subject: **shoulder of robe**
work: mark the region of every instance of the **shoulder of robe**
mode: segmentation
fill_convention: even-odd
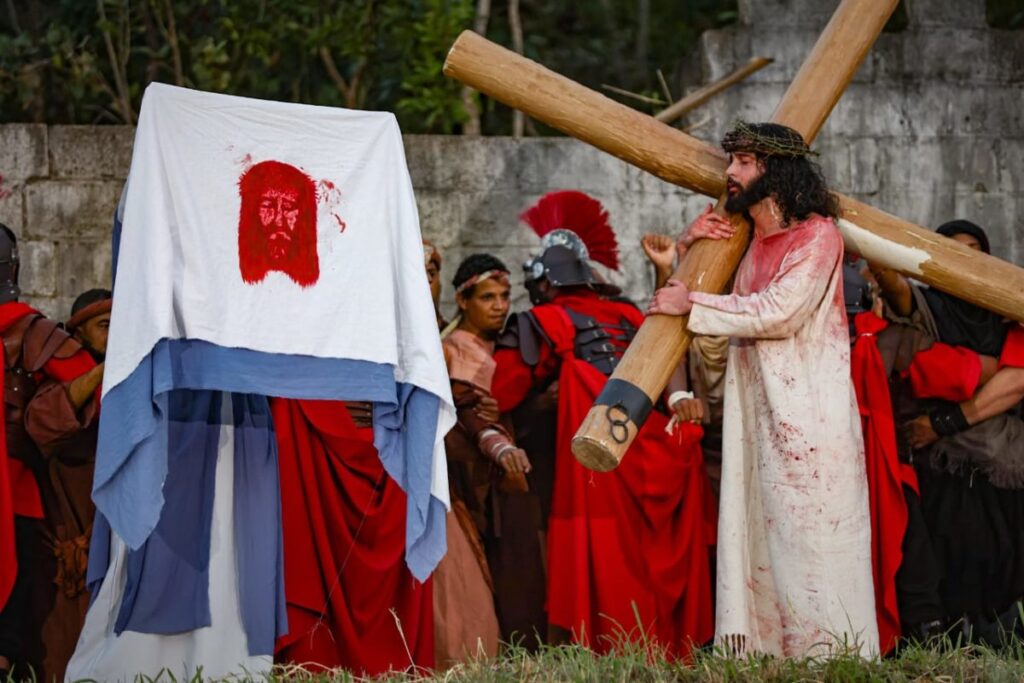
[[[34,318],[30,323],[24,333],[22,345],[23,368],[30,372],[39,372],[47,362],[54,358],[63,360],[72,357],[81,350],[82,346],[54,321],[40,315]]]

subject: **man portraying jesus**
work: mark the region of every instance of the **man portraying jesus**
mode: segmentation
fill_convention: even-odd
[[[319,279],[319,269],[316,239],[316,191],[314,181],[296,167],[276,161],[266,161],[255,165],[243,174],[239,182],[241,201],[239,225],[239,262],[242,278],[246,283],[255,284],[263,281],[269,271],[281,271],[302,287],[309,287]]]
[[[878,652],[868,491],[859,413],[850,373],[850,347],[842,284],[843,242],[835,223],[837,206],[801,134],[780,124],[740,124],[722,140],[723,149],[729,154],[727,211],[743,215],[754,228],[753,240],[737,272],[732,295],[690,292],[682,282],[671,281],[655,294],[649,313],[689,316],[688,329],[697,334],[731,336],[726,377],[718,555],[716,641],[737,654],[756,652],[789,657],[836,653],[848,648],[866,655]],[[730,222],[708,208],[688,229],[690,237],[720,239],[733,233]]]

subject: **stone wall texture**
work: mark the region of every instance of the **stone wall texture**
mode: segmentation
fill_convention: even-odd
[[[995,254],[1024,266],[1024,31],[996,31],[986,26],[983,0],[908,0],[909,27],[899,33],[883,33],[815,143],[830,183],[835,189],[930,228],[955,217],[971,219],[989,229]],[[538,241],[516,216],[545,192],[555,189],[581,189],[604,201],[619,236],[623,258],[621,285],[638,301],[647,298],[653,279],[638,243],[644,231],[677,232],[709,201],[664,182],[577,141],[563,138],[475,138],[407,135],[406,148],[424,234],[444,251],[445,304],[451,308],[450,279],[460,258],[479,251],[496,253],[513,269],[517,305],[526,305],[518,268]],[[63,319],[78,292],[110,283],[110,221],[131,160],[132,130],[126,127],[53,126],[0,124],[0,220],[15,229],[22,243],[22,286],[26,300]],[[727,29],[705,33],[691,70],[705,82],[718,78],[755,55],[773,56],[776,62],[690,115],[696,137],[715,141],[735,118],[767,119],[838,2],[834,0],[740,0],[740,21]]]

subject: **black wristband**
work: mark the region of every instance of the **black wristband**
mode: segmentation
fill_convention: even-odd
[[[947,402],[938,406],[929,413],[929,417],[932,427],[937,434],[941,436],[949,436],[964,431],[970,427],[970,425],[959,404],[952,402]]]

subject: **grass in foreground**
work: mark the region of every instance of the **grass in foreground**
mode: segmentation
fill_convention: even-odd
[[[982,647],[935,649],[920,647],[906,648],[893,657],[882,660],[864,660],[854,655],[845,655],[826,660],[807,659],[787,660],[762,657],[739,659],[701,650],[688,663],[675,663],[651,657],[649,652],[638,649],[613,655],[597,656],[587,649],[576,646],[548,648],[533,654],[515,648],[493,660],[468,662],[444,672],[405,673],[375,679],[416,683],[431,681],[450,683],[503,683],[534,681],[568,681],[603,682],[607,681],[732,683],[739,682],[826,681],[830,682],[907,681],[1024,681],[1024,649],[1018,644],[1001,652]],[[293,669],[276,671],[271,679],[276,682],[360,682],[365,680],[344,672],[315,674]]]
[[[421,683],[432,681],[447,683],[498,683],[554,681],[608,682],[708,682],[712,683],[806,681],[848,682],[891,681],[895,682],[1024,681],[1024,644],[1016,641],[1000,651],[978,646],[956,648],[947,642],[936,647],[910,647],[885,660],[864,660],[854,655],[844,655],[825,660],[810,659],[786,660],[767,657],[732,658],[708,651],[700,651],[687,663],[669,662],[642,645],[629,648],[614,655],[598,656],[579,646],[550,647],[533,654],[519,648],[510,648],[496,659],[471,661],[442,672],[405,672],[369,679],[355,676],[346,671],[312,672],[296,667],[276,667],[269,677],[254,679],[278,683],[362,683],[366,681]],[[165,672],[156,676],[140,676],[135,680],[143,683],[186,683]],[[187,683],[201,683],[202,677],[196,674]]]

